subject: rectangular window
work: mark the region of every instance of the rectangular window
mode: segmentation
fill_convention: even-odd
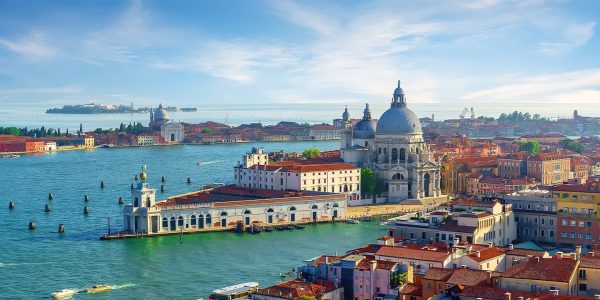
[[[592,238],[592,237],[591,233],[586,233],[586,238],[587,240],[591,240]]]
[[[587,291],[587,284],[579,284],[579,290],[582,291]]]
[[[578,233],[578,238],[581,239],[583,238],[583,234],[582,233]]]
[[[586,279],[586,270],[579,270],[579,278],[582,279]]]
[[[574,232],[570,232],[570,238],[575,238],[575,233]]]
[[[561,235],[563,238],[567,238],[567,233],[566,232],[562,232]]]
[[[554,231],[550,230],[549,232],[549,236],[552,237],[554,237]]]
[[[592,226],[592,222],[588,221],[586,223],[586,227],[591,228]]]
[[[584,227],[584,222],[583,221],[579,221],[579,227]]]

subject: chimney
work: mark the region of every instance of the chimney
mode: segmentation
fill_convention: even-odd
[[[521,296],[517,298],[520,300],[524,300],[524,297]]]
[[[555,296],[558,296],[559,294],[559,290],[557,289],[553,289],[549,291],[550,293],[551,294]]]
[[[489,242],[488,245],[489,248],[492,248],[493,246],[493,242]]]
[[[538,263],[540,262],[540,257],[535,257],[535,262]]]
[[[507,300],[511,300],[511,298],[512,294],[509,292],[507,292],[503,295],[505,296],[504,299]]]
[[[576,258],[578,261],[581,256],[582,250],[582,246],[580,245],[578,245],[575,247],[576,251]]]
[[[513,244],[509,244],[508,249],[510,250],[514,250],[514,245]]]
[[[466,269],[468,267],[465,265],[461,265],[462,270],[463,269]]]
[[[480,251],[476,251],[476,257],[478,257],[479,259],[480,255]]]
[[[592,257],[596,256],[594,255],[596,254],[592,251],[588,252],[588,254]]]
[[[458,246],[459,242],[459,238],[455,237],[453,240],[453,245],[454,247]]]
[[[377,265],[377,261],[376,260],[372,260],[371,262],[370,260],[370,270],[373,271],[374,271]]]

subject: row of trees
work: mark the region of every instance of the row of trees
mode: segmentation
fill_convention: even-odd
[[[46,129],[43,125],[41,128],[32,129],[28,129],[27,127],[22,128],[12,127],[0,127],[0,134],[7,135],[21,136],[34,137],[56,137],[65,135],[69,135],[69,130],[66,128],[66,132],[62,133],[60,128],[55,130],[56,129],[50,128]]]
[[[534,120],[534,121],[541,120],[547,120],[547,118],[543,118],[538,114],[537,113],[532,115],[530,113],[526,112],[525,113],[518,111],[514,111],[514,112],[509,114],[503,113],[498,117],[498,121],[517,122],[529,121]]]

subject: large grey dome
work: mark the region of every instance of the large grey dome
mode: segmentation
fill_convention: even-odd
[[[414,112],[407,108],[403,90],[400,86],[400,81],[398,81],[398,87],[395,89],[391,106],[379,119],[377,123],[376,130],[376,134],[387,135],[422,134],[421,124],[418,117]]]
[[[358,139],[371,139],[375,137],[375,124],[371,117],[371,113],[369,108],[369,104],[366,104],[363,119],[357,123],[354,127],[353,132],[353,138]]]

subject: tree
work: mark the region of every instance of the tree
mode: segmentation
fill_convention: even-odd
[[[533,120],[540,120],[541,117],[539,113],[538,115],[537,113],[533,115]]]
[[[365,167],[361,169],[361,193],[363,197],[368,194],[373,196],[374,197],[376,193],[377,185],[377,177],[374,170],[368,167]]]
[[[201,132],[202,133],[206,133],[208,134],[213,133],[214,130],[211,128],[203,128]]]
[[[522,151],[527,152],[531,154],[539,154],[540,152],[540,145],[539,141],[535,140],[531,140],[525,143],[519,143],[519,151]]]
[[[316,297],[312,296],[300,296],[302,297],[298,297],[297,300],[317,300]]]
[[[320,155],[320,151],[318,149],[314,148],[308,148],[303,152],[303,156],[309,159],[312,158],[318,157]]]
[[[567,138],[567,139],[561,141],[560,144],[562,148],[573,151],[578,153],[582,153],[585,149],[585,147],[580,143],[574,140],[570,139]]]
[[[406,272],[402,273],[398,272],[397,273],[393,273],[390,279],[391,282],[390,283],[392,288],[396,288],[400,287],[405,283],[407,282],[407,274]]]

